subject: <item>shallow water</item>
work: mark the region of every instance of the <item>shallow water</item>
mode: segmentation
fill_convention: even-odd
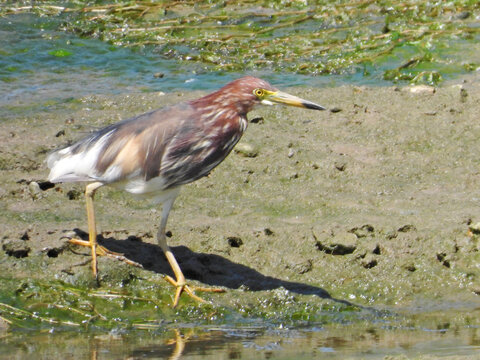
[[[0,107],[17,111],[20,106],[37,106],[44,107],[94,94],[110,94],[159,91],[168,92],[186,90],[213,90],[244,74],[232,73],[208,72],[195,65],[181,66],[174,60],[165,59],[155,54],[153,49],[136,50],[114,46],[99,40],[83,38],[58,30],[60,19],[40,18],[30,14],[19,14],[0,18]],[[312,86],[332,86],[345,83],[360,83],[389,84],[374,76],[363,78],[361,74],[348,74],[341,76],[312,76],[289,73],[279,73],[266,70],[249,73],[256,76],[267,78],[278,87],[305,85]]]
[[[476,327],[465,327],[453,329],[430,329],[410,327],[389,327],[385,325],[365,324],[361,325],[342,325],[310,328],[306,329],[256,328],[200,328],[188,327],[151,331],[112,331],[108,333],[84,333],[63,331],[27,332],[15,332],[4,335],[0,347],[0,359],[28,358],[45,359],[85,358],[92,359],[178,359],[310,359],[315,358],[338,359],[383,359],[387,356],[414,358],[427,355],[436,358],[454,357],[461,358],[476,358],[480,349],[480,329]]]
[[[132,92],[146,90],[153,91],[162,89],[167,92],[182,84],[184,88],[188,88],[188,73],[175,74],[175,63],[159,59],[154,56],[112,46],[98,40],[90,39],[82,39],[55,29],[57,25],[52,20],[41,19],[29,14],[21,14],[0,19],[0,85],[0,105],[21,105],[35,102],[62,101],[83,96],[87,94],[96,94],[118,92]],[[169,74],[169,80],[156,79],[153,74],[160,70]],[[63,54],[55,51],[67,51],[71,55],[57,56]]]
[[[91,94],[112,94],[143,91],[206,90],[215,89],[229,81],[245,74],[212,71],[199,64],[180,64],[174,59],[167,59],[152,47],[144,47],[140,50],[112,45],[95,39],[80,38],[75,35],[62,31],[62,22],[73,21],[68,16],[50,17],[39,17],[32,14],[25,13],[0,17],[0,106],[10,107],[28,104],[44,106],[79,98]],[[252,75],[266,78],[280,87],[304,85],[313,87],[334,86],[348,83],[372,85],[391,85],[392,82],[384,80],[383,72],[401,67],[419,57],[415,44],[409,44],[397,48],[390,54],[373,63],[369,63],[342,70],[340,75],[302,75],[284,71],[280,72],[271,70],[251,71]],[[448,39],[436,46],[428,45],[428,52],[434,55],[435,60],[424,62],[418,66],[408,65],[411,70],[440,72],[445,81],[477,68],[480,61],[478,35],[473,35],[469,38]],[[478,19],[473,19],[471,27],[477,27]],[[379,25],[374,21],[374,27]]]

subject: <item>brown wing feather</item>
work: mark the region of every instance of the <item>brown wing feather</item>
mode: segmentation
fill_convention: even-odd
[[[165,148],[181,126],[184,119],[190,115],[193,110],[186,104],[181,104],[165,108],[141,115],[118,123],[101,130],[102,134],[111,132],[106,142],[96,165],[96,170],[101,174],[106,174],[113,166],[119,169],[116,178],[107,180],[112,181],[119,181],[134,176],[140,176],[148,180],[160,174],[161,161]]]
[[[93,134],[71,146],[70,154],[87,153],[101,144],[94,166],[93,173],[88,175],[93,179],[107,183],[112,183],[141,177],[145,182],[157,177],[162,177],[162,189],[171,188],[194,181],[206,175],[226,157],[240,138],[245,129],[246,119],[230,109],[217,109],[213,112],[197,106],[193,103],[182,103],[177,105],[150,112],[109,126]]]
[[[218,124],[206,125],[202,127],[198,126],[184,126],[181,131],[170,143],[162,160],[161,175],[165,180],[166,187],[172,187],[192,182],[200,178],[209,174],[211,170],[224,160],[241,137],[242,133],[239,128],[238,116],[233,120],[237,124],[224,128]]]

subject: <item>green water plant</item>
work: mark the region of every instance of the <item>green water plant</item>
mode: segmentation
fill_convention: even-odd
[[[386,80],[436,84],[443,79],[442,73],[451,72],[451,64],[446,65],[445,54],[453,54],[463,46],[473,45],[479,36],[480,2],[470,0],[457,0],[445,2],[424,0],[382,1],[364,0],[340,1],[282,1],[264,0],[238,2],[214,0],[203,1],[92,1],[77,0],[60,6],[54,0],[31,4],[12,2],[0,8],[0,15],[33,12],[43,16],[63,16],[62,29],[87,37],[95,37],[116,45],[139,48],[149,47],[159,56],[194,65],[198,71],[243,71],[265,69],[315,75],[360,72],[367,74],[380,65]],[[471,71],[469,66],[463,66],[464,59],[457,55],[458,71]],[[416,60],[408,66],[401,66],[411,59]]]

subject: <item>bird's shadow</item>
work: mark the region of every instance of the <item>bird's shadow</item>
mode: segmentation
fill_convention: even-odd
[[[233,262],[219,255],[193,252],[187,246],[176,246],[171,248],[186,278],[199,281],[214,287],[224,287],[232,289],[245,288],[252,291],[272,290],[282,287],[294,293],[305,295],[314,295],[324,299],[330,299],[343,304],[359,307],[348,301],[334,298],[323,288],[297,282],[288,281],[265,275],[247,266]],[[109,250],[124,254],[127,258],[140,264],[146,269],[161,274],[169,275],[175,277],[161,249],[158,245],[142,242],[140,238],[132,236],[122,240],[111,237],[105,237],[98,235],[98,242]],[[87,240],[89,234],[79,229],[74,229],[78,237]]]

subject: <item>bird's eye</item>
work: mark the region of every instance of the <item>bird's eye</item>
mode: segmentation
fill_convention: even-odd
[[[259,98],[264,96],[264,92],[263,89],[255,89],[253,92],[255,96],[259,97]]]

